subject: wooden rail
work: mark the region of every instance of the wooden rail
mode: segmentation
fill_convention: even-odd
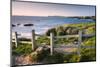
[[[55,39],[61,38],[65,38],[76,37],[78,38],[78,44],[76,45],[60,46],[58,47],[69,48],[77,48],[78,50],[77,49],[77,54],[80,55],[80,49],[83,48],[96,48],[92,46],[93,47],[89,46],[81,46],[82,41],[82,37],[91,36],[95,36],[95,34],[83,35],[82,36],[82,31],[81,30],[77,33],[79,34],[74,35],[70,35],[58,36],[54,36],[54,34],[52,33],[49,34],[51,35],[46,37],[50,38],[50,53],[52,56],[54,52],[54,48],[56,48],[55,43],[54,44]],[[36,48],[35,36],[45,36],[43,35],[35,34],[35,30],[32,30],[32,35],[31,33],[32,36],[31,41],[26,41],[28,42],[24,41],[18,41],[18,37],[17,32],[13,33],[15,34],[15,39],[14,37],[15,40],[12,39],[12,42],[15,42],[16,49],[18,47],[18,43],[27,43],[32,44],[32,50],[34,51]]]
[[[66,38],[75,37],[79,37],[79,35],[65,35],[63,36],[56,36],[53,38]]]

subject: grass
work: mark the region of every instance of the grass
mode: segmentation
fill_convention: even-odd
[[[30,54],[32,52],[31,44],[22,44],[22,43],[19,43],[18,46],[16,49],[15,46],[13,46],[13,50],[12,49],[13,53],[12,53],[13,55],[27,55],[27,54]],[[13,45],[14,45],[14,44]]]
[[[79,62],[94,61],[96,60],[96,50],[95,50],[96,48],[83,48],[79,49],[81,50],[81,56],[80,56],[76,54],[71,54],[67,55],[60,53],[56,52],[51,56],[48,51],[43,53],[39,55],[33,56],[33,59],[37,60],[35,61],[40,61],[46,63],[70,63]],[[70,27],[76,28],[74,27],[76,27],[80,29],[81,30],[85,30],[88,32],[83,32],[83,34],[90,34],[95,33],[95,23],[81,23],[79,24],[64,24],[62,28],[61,26],[58,30],[57,28],[59,27],[56,27],[56,29],[52,29],[53,31],[54,33],[55,31],[55,36],[65,35],[66,34],[65,32],[65,28]],[[19,43],[17,48],[14,47],[15,43],[12,43],[12,54],[15,55],[27,55],[32,53],[31,44],[27,44]],[[94,36],[87,38],[82,38],[82,44],[80,45],[85,46],[96,46],[95,41],[96,37]],[[68,45],[66,44],[71,43],[78,40],[78,38],[72,38],[66,39],[68,38],[63,38],[61,39],[57,39],[55,42],[55,44],[64,44]],[[42,45],[40,44],[46,43],[44,44],[50,45],[50,39],[46,37],[48,36],[43,36],[45,37],[40,37],[36,40],[37,44]],[[22,40],[31,41],[27,39],[22,38],[24,39],[20,39]],[[70,29],[70,31],[73,31],[73,29]],[[59,34],[58,32],[59,30]],[[49,32],[50,34],[50,31]]]

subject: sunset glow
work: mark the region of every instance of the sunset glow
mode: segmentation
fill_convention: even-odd
[[[27,2],[21,2],[13,1],[12,4],[12,15],[28,16],[94,16],[95,14],[95,7],[93,6],[87,6],[73,5],[65,5],[55,4],[41,3]]]

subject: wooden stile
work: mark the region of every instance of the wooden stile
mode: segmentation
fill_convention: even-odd
[[[17,49],[18,43],[17,32],[14,32],[15,36],[15,46]]]
[[[54,42],[53,37],[54,39],[54,34],[52,33],[50,33],[50,54],[53,55],[53,50],[54,48],[53,49]]]
[[[35,30],[32,30],[32,50],[34,51],[36,47],[35,38]]]
[[[81,55],[80,52],[82,39],[82,31],[80,29],[79,31],[78,35],[79,33],[78,44],[78,52],[77,50],[78,55]]]

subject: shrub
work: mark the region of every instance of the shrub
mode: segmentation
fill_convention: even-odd
[[[64,63],[69,63],[79,62],[80,60],[80,56],[76,54],[71,54],[67,55],[64,55],[63,59],[64,57]],[[67,62],[65,62],[65,61],[66,61]]]
[[[83,44],[81,45],[88,46],[95,46],[96,45],[95,36],[94,36],[90,38],[84,38]]]
[[[95,49],[83,48],[81,51],[81,57],[80,61],[84,62],[91,61],[95,61],[96,59],[96,50]]]
[[[37,44],[42,45],[44,42],[45,45],[49,45],[50,43],[50,39],[45,36],[43,36],[39,37],[36,41],[37,41]]]
[[[31,44],[23,44],[19,43],[17,48],[16,48],[12,50],[13,52],[13,54],[20,55],[26,55],[30,53],[31,53],[32,49],[31,48]]]
[[[72,56],[69,61],[70,62],[79,62],[80,60],[80,56],[78,55],[72,55]]]
[[[59,53],[56,53],[56,51],[53,55],[49,55],[45,58],[47,62],[45,63],[63,63],[63,54]]]

